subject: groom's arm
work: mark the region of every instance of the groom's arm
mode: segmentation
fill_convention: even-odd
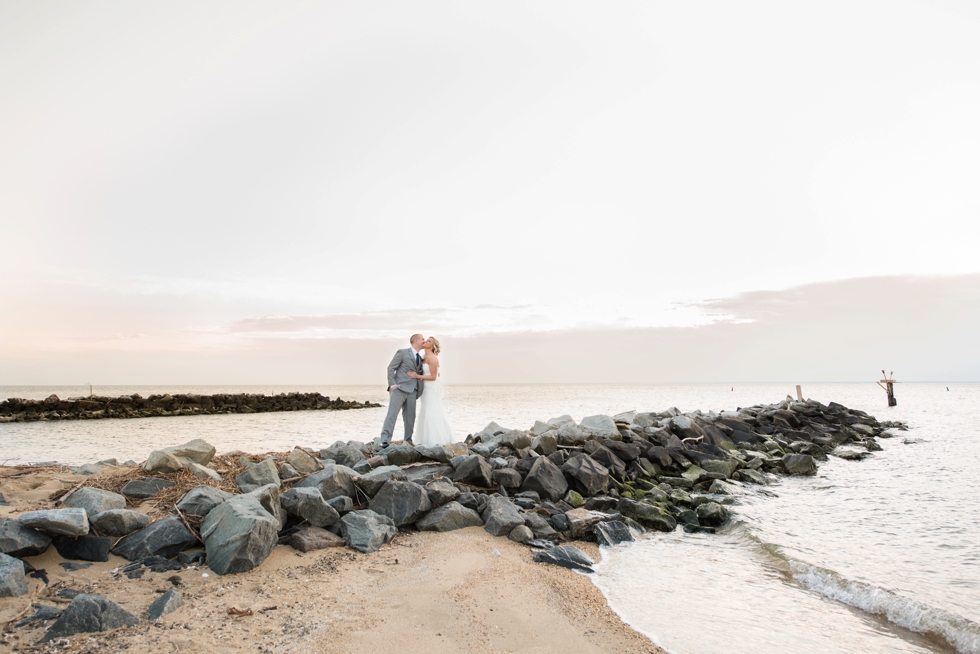
[[[401,352],[399,349],[395,354],[392,360],[389,364],[387,368],[388,389],[390,390],[395,384],[395,374],[400,364]]]

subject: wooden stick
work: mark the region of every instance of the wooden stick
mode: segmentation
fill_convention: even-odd
[[[87,480],[82,480],[84,481],[79,482],[65,493],[60,496],[53,502],[57,505],[63,503],[65,499],[82,487]]]
[[[195,537],[202,545],[206,545],[202,538],[195,529],[193,529],[177,506],[178,505],[174,504],[174,509],[182,521],[185,526]]]

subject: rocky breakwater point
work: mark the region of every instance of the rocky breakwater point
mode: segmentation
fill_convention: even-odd
[[[577,422],[567,415],[536,423],[528,430],[508,429],[493,422],[461,443],[434,447],[340,441],[320,450],[297,447],[289,452],[258,456],[239,453],[215,457],[214,448],[201,440],[152,452],[143,467],[97,474],[52,497],[53,507],[30,511],[0,521],[0,596],[15,597],[29,593],[25,575],[32,568],[24,559],[42,554],[53,544],[63,559],[106,562],[111,555],[125,559],[112,573],[138,579],[147,571],[165,572],[199,565],[220,576],[240,575],[259,568],[277,547],[290,547],[301,552],[344,547],[371,554],[405,531],[448,532],[472,527],[528,546],[532,560],[591,573],[593,561],[573,541],[590,541],[609,546],[631,541],[644,530],[713,532],[727,522],[744,485],[767,485],[786,475],[812,475],[829,455],[854,460],[880,449],[876,439],[900,423],[883,423],[868,415],[839,405],[790,401],[716,413],[668,411],[591,416]],[[73,594],[67,607],[39,605],[48,627],[40,641],[138,624],[140,618],[98,593]],[[183,600],[173,588],[142,613],[152,619],[179,608]]]
[[[376,403],[351,401],[323,396],[319,393],[294,393],[273,395],[255,394],[218,394],[212,395],[178,394],[151,395],[145,399],[138,394],[113,398],[97,396],[62,400],[55,394],[43,400],[31,400],[10,398],[0,403],[0,422],[25,422],[38,421],[200,415],[315,410],[344,410],[381,407]]]

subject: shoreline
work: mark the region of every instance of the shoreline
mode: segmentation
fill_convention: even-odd
[[[64,609],[68,602],[56,595],[66,588],[105,595],[142,620],[136,626],[113,631],[79,634],[69,640],[82,651],[119,652],[137,649],[152,653],[182,651],[217,652],[248,651],[272,652],[301,651],[332,653],[364,651],[446,652],[635,653],[663,654],[663,650],[625,623],[611,607],[600,589],[585,575],[561,567],[533,562],[531,549],[504,538],[495,538],[478,526],[449,532],[402,532],[371,555],[341,547],[304,553],[278,546],[258,569],[222,577],[200,567],[157,573],[148,570],[139,580],[112,573],[130,562],[114,555],[80,570],[68,571],[60,565],[67,562],[51,547],[44,554],[23,559],[46,575],[48,583],[30,576],[28,596],[0,598],[0,621],[8,625],[0,647],[9,651],[63,651],[64,640],[36,645],[49,621],[12,629],[14,622],[33,613],[32,603]],[[15,506],[0,507],[0,517],[16,517],[17,507],[32,504],[53,485],[49,474],[36,479],[29,475],[18,479],[28,490],[13,493],[3,484]],[[174,587],[183,597],[184,605],[156,622],[146,620],[145,610],[164,591]],[[601,559],[600,548],[593,543],[578,543],[592,558]],[[254,615],[234,618],[227,613],[231,606]],[[57,475],[68,483],[79,475]]]

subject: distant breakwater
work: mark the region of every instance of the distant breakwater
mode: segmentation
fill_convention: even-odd
[[[218,394],[212,395],[178,394],[151,395],[145,398],[137,394],[114,397],[95,396],[63,400],[54,394],[43,400],[31,400],[10,398],[0,403],[0,422],[21,422],[67,420],[199,415],[317,410],[345,410],[380,407],[381,404],[327,397],[317,392],[309,393],[292,392],[275,395],[253,394]]]

